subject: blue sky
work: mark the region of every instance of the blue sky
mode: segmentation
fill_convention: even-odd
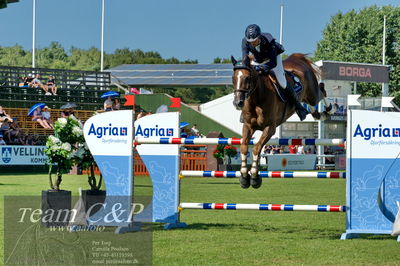
[[[217,57],[241,56],[241,42],[246,26],[253,23],[259,24],[263,31],[269,32],[279,40],[280,13],[280,5],[284,4],[284,19],[283,42],[287,54],[295,52],[313,53],[317,43],[322,37],[322,31],[332,16],[340,11],[346,12],[352,9],[358,10],[364,7],[374,5],[398,5],[400,0],[275,0],[255,0],[251,1],[235,0],[205,0],[201,1],[183,0],[106,0],[105,27],[105,38],[104,47],[106,52],[112,52],[118,48],[140,49],[144,51],[158,51],[163,58],[175,57],[181,60],[196,59],[201,63],[210,63]],[[101,0],[37,0],[37,22],[36,47],[41,48],[48,46],[52,41],[57,41],[67,50],[73,46],[85,49],[92,47],[100,48],[101,28]],[[0,46],[10,46],[18,44],[29,50],[32,48],[32,0],[20,0],[20,2],[11,4],[5,9],[0,9]]]

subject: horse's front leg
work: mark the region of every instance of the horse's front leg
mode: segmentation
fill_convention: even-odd
[[[241,163],[241,168],[240,170],[241,174],[240,179],[240,183],[242,188],[248,188],[250,185],[250,177],[248,173],[247,164],[248,145],[252,136],[254,132],[255,131],[250,128],[250,126],[245,123],[243,126],[242,135],[242,143],[240,147]]]
[[[253,188],[258,188],[260,187],[262,183],[262,179],[259,174],[259,165],[261,149],[271,137],[275,134],[276,128],[275,126],[269,126],[264,129],[262,134],[259,140],[255,146],[254,144],[253,151],[253,159],[250,172],[251,178],[251,179],[250,183]]]

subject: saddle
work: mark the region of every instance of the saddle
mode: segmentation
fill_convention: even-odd
[[[299,77],[298,77],[293,73],[289,71],[285,70],[285,72],[291,80],[293,82],[293,86],[294,90],[298,96],[301,92],[302,92],[304,88],[301,82],[300,81]],[[284,89],[282,89],[275,78],[272,78],[270,75],[270,78],[279,97],[282,102],[287,102],[287,97],[285,94]],[[288,82],[290,81],[289,79]]]

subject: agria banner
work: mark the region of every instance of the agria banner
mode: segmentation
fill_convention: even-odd
[[[179,182],[178,178],[179,172],[179,145],[165,145],[149,144],[147,145],[138,145],[136,149],[149,172],[153,183],[153,192],[152,209],[147,211],[147,213],[152,213],[152,222],[175,223],[178,219],[177,207],[179,204]],[[155,137],[180,137],[179,118],[179,113],[175,112],[166,112],[145,116],[135,121],[135,137],[142,137],[146,138]],[[147,214],[145,210],[143,217]],[[148,220],[148,217],[144,220]]]
[[[396,201],[400,201],[400,161],[399,157],[400,153],[400,114],[392,112],[382,112],[359,110],[350,110],[348,117],[347,164],[347,206],[350,206],[347,212],[347,234],[355,233],[380,233],[387,234],[391,232],[392,226],[397,211]]]
[[[106,189],[106,200],[98,212],[89,217],[88,222],[91,224],[109,226],[127,226],[130,222],[130,215],[133,185],[133,171],[132,167],[133,155],[132,147],[133,127],[133,114],[131,110],[125,110],[123,111],[115,111],[102,113],[92,117],[85,122],[84,129],[84,136],[87,144],[103,176]],[[114,217],[117,219],[109,219],[109,217]]]

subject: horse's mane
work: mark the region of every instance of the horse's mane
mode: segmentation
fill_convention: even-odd
[[[317,79],[320,79],[321,75],[319,68],[309,59],[307,58],[305,54],[299,53],[294,53],[289,56],[289,57],[284,60],[286,61],[295,64],[299,64],[297,63],[301,62],[307,66],[308,68],[312,70]]]

